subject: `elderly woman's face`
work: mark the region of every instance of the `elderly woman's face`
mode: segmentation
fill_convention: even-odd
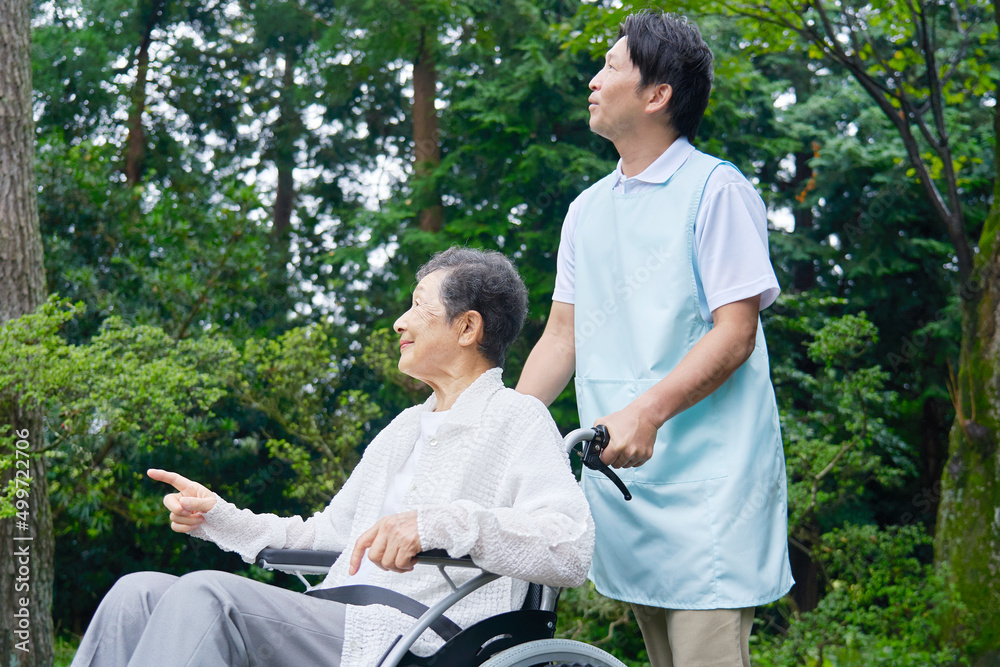
[[[446,309],[439,296],[439,288],[447,272],[439,270],[428,274],[419,282],[412,295],[412,306],[394,322],[394,330],[400,334],[400,359],[398,365],[399,370],[415,378],[423,380],[434,379],[453,361],[458,350],[458,334],[448,322]]]

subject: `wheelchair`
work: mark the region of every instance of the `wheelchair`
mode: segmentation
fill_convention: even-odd
[[[395,608],[416,619],[405,635],[400,635],[384,652],[376,667],[536,667],[554,665],[558,667],[626,667],[623,663],[605,651],[581,642],[554,638],[556,623],[556,606],[560,589],[531,583],[521,609],[493,616],[463,629],[444,615],[451,606],[477,589],[501,577],[482,570],[469,557],[451,558],[442,550],[422,552],[417,557],[418,566],[436,566],[452,590],[449,594],[430,607],[394,591],[374,586],[362,585],[317,589],[303,575],[325,575],[340,554],[327,551],[264,549],[257,555],[256,564],[263,568],[293,574],[306,585],[306,594],[353,605],[384,604]],[[624,484],[600,459],[600,452],[609,440],[604,426],[574,430],[564,438],[568,454],[579,444],[583,444],[581,455],[583,465],[606,474],[629,501],[632,497]],[[413,654],[409,648],[428,627],[446,642],[433,655],[423,657]],[[448,568],[479,568],[480,573],[459,586],[455,585],[447,573]]]

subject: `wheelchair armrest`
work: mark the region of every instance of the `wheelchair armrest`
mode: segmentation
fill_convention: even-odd
[[[332,551],[298,550],[267,548],[259,552],[254,562],[262,568],[290,572],[298,572],[306,574],[326,574],[337,559],[342,554]],[[436,549],[422,552],[416,555],[419,563],[455,567],[477,568],[470,556],[455,558],[450,557],[444,549]]]
[[[332,551],[300,550],[265,548],[258,553],[255,559],[255,563],[262,568],[290,572],[299,572],[307,574],[326,574],[337,559],[342,554]]]
[[[467,555],[456,558],[450,557],[445,549],[435,549],[420,552],[416,556],[418,563],[441,566],[472,568],[481,569],[473,561],[471,557]]]

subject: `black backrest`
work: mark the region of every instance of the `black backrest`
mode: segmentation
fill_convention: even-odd
[[[535,583],[530,583],[526,595],[525,600],[520,610],[539,610],[541,603],[543,586]]]

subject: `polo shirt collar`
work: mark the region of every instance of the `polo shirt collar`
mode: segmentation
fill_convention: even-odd
[[[624,184],[639,181],[651,184],[661,184],[666,182],[685,162],[695,149],[686,137],[678,137],[662,154],[641,173],[631,178],[626,178],[622,171],[622,162],[620,158],[615,171],[613,187],[616,188]]]

